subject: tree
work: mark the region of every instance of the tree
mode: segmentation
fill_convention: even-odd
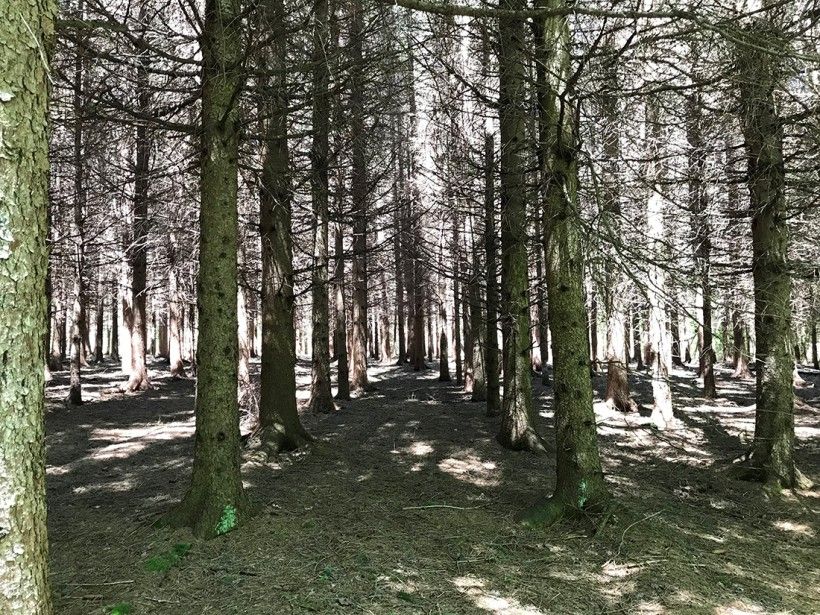
[[[237,187],[239,124],[237,96],[244,83],[241,4],[238,0],[206,0],[201,44],[202,60],[202,108],[200,176],[200,247],[197,289],[199,322],[198,381],[196,400],[196,434],[191,484],[183,499],[166,519],[171,525],[190,526],[198,537],[210,538],[231,530],[243,521],[249,507],[240,475],[240,440],[237,392],[238,367],[237,308]]]
[[[501,268],[502,318],[505,328],[503,377],[504,391],[498,440],[504,447],[516,450],[544,451],[544,446],[534,427],[530,355],[530,314],[528,290],[528,269],[524,156],[526,148],[525,61],[526,57],[525,36],[526,30],[518,18],[504,17],[499,20],[500,51],[499,56],[499,106],[501,149],[500,165],[501,181]],[[502,7],[512,10],[522,10],[526,4],[520,0],[503,0]]]
[[[563,517],[599,510],[606,506],[610,498],[604,479],[598,449],[592,389],[590,381],[583,280],[584,269],[578,197],[578,141],[576,118],[577,111],[570,76],[570,30],[566,17],[545,18],[542,39],[537,47],[538,59],[546,66],[549,89],[542,98],[547,107],[541,112],[549,127],[547,155],[549,173],[543,226],[546,232],[548,308],[549,324],[553,339],[554,401],[556,444],[556,487],[548,503],[532,512],[528,521],[535,523],[551,523]],[[552,9],[563,4],[562,0],[548,0],[541,5]]]
[[[0,406],[4,410],[0,427],[0,577],[0,612],[51,615],[52,609],[48,579],[44,431],[44,384],[46,312],[48,173],[48,121],[49,73],[48,62],[57,3],[45,0],[34,2],[16,0],[0,5],[0,201],[0,349]]]
[[[792,283],[788,257],[789,242],[788,209],[785,194],[785,175],[783,153],[783,125],[775,105],[775,91],[781,87],[784,71],[779,55],[769,50],[783,50],[786,44],[775,24],[762,17],[748,26],[737,45],[737,80],[740,96],[740,115],[748,166],[748,181],[752,219],[752,267],[754,283],[756,353],[756,413],[754,441],[747,476],[779,487],[792,488],[798,484],[793,455],[794,443],[794,397],[792,381],[794,362],[791,349],[791,300]]]
[[[352,266],[353,288],[351,356],[351,388],[355,391],[365,391],[368,387],[367,361],[368,327],[368,275],[367,250],[368,200],[366,141],[364,98],[363,17],[364,8],[360,0],[353,0],[350,4],[351,17],[350,48],[351,71],[350,75],[351,159],[351,195],[353,202],[353,261]]]
[[[273,68],[274,80],[272,87],[263,91],[264,98],[268,103],[268,123],[260,200],[260,225],[262,268],[262,336],[259,416],[263,446],[271,453],[299,448],[311,439],[300,422],[297,407],[295,371],[294,286],[288,136],[287,43],[284,0],[268,0],[261,8],[265,30],[270,32],[272,42],[268,65]]]
[[[131,274],[131,354],[131,373],[125,388],[129,391],[145,390],[151,387],[146,364],[147,328],[146,301],[148,234],[149,192],[151,149],[149,130],[145,120],[137,124],[135,141],[136,153],[134,180],[133,231],[132,242],[127,251]],[[151,96],[148,86],[149,59],[146,49],[145,31],[149,21],[147,0],[140,0],[138,20],[141,29],[140,36],[140,44],[141,50],[138,57],[136,80],[138,113],[149,114]]]
[[[314,414],[334,411],[331,388],[329,338],[329,303],[328,290],[329,262],[328,161],[329,139],[329,68],[327,59],[329,34],[328,7],[327,0],[316,0],[313,18],[313,101],[312,118],[313,132],[311,152],[311,184],[313,215],[312,223],[313,228],[312,317],[312,380],[309,407]]]

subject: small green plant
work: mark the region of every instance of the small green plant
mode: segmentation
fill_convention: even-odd
[[[325,581],[329,581],[333,580],[336,576],[336,570],[331,564],[327,564],[319,575],[321,579]]]
[[[110,615],[127,615],[132,612],[132,607],[129,603],[125,602],[120,602],[111,607]]]
[[[222,535],[228,533],[236,527],[238,522],[238,517],[236,508],[231,505],[226,505],[223,510],[223,512],[219,522],[216,528],[216,535]]]
[[[145,567],[148,571],[157,572],[166,572],[178,564],[191,548],[191,544],[187,543],[179,543],[174,545],[170,551],[151,557],[146,562]]]

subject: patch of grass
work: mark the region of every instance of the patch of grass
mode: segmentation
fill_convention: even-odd
[[[110,615],[127,615],[133,612],[132,606],[126,602],[120,602],[111,607]]]
[[[145,564],[146,570],[153,572],[166,572],[178,564],[189,552],[192,545],[189,543],[179,543],[174,545],[171,550],[152,557],[147,560]]]

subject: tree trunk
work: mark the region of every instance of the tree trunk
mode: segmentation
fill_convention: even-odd
[[[84,341],[86,325],[85,321],[86,277],[85,213],[86,203],[84,137],[85,57],[80,47],[76,54],[74,66],[72,103],[74,116],[73,153],[74,172],[73,183],[74,194],[73,199],[72,234],[74,238],[73,271],[74,282],[73,288],[70,343],[71,341],[69,403],[76,405],[82,404],[81,367],[86,366]],[[80,0],[78,4],[78,13],[81,19],[84,15],[84,1]]]
[[[351,379],[352,391],[365,391],[368,387],[367,365],[368,323],[367,218],[368,211],[367,202],[368,195],[367,180],[366,135],[364,122],[363,27],[363,4],[358,0],[353,0],[350,5],[351,16],[350,50],[351,70],[350,74],[351,148],[351,195],[353,203],[352,272],[353,283],[352,302]]]
[[[313,99],[312,120],[313,132],[311,152],[311,178],[313,242],[312,303],[312,377],[309,407],[313,413],[326,413],[334,410],[331,387],[329,340],[328,254],[329,248],[328,175],[329,127],[329,66],[326,58],[329,40],[328,5],[327,0],[316,0],[313,19]]]
[[[544,63],[550,76],[549,92],[544,93],[544,117],[550,120],[548,163],[550,171],[544,225],[546,234],[548,302],[550,330],[553,336],[554,402],[556,442],[556,488],[547,505],[534,511],[528,520],[534,523],[551,523],[564,516],[599,510],[609,501],[598,452],[596,426],[589,370],[585,319],[583,246],[577,190],[577,158],[578,138],[575,126],[576,109],[567,82],[570,71],[570,35],[567,19],[559,17],[546,19],[538,50],[539,57]],[[560,0],[547,0],[539,5],[554,8],[564,5]]]
[[[262,445],[269,455],[285,450],[295,450],[311,440],[300,421],[297,406],[295,370],[296,360],[296,344],[294,320],[294,286],[291,199],[288,140],[288,112],[287,41],[283,0],[270,0],[263,5],[263,28],[270,33],[272,44],[267,60],[270,67],[274,68],[273,86],[266,94],[269,102],[266,147],[260,198],[260,224],[262,267],[262,287],[261,306],[262,332],[259,417]]]
[[[486,328],[485,357],[487,380],[487,395],[486,414],[491,417],[498,416],[501,410],[499,373],[498,330],[498,296],[497,273],[497,236],[495,222],[494,136],[488,130],[485,134],[484,151],[484,241],[486,259]]]
[[[335,230],[335,268],[334,275],[336,319],[335,326],[338,384],[336,398],[342,400],[350,400],[350,387],[347,334],[347,319],[345,303],[345,272],[343,248],[343,232],[341,224],[338,224]]]
[[[136,160],[134,180],[133,237],[128,255],[132,277],[131,284],[132,302],[131,351],[131,373],[125,388],[129,391],[145,390],[151,388],[146,364],[147,328],[146,308],[147,256],[148,247],[149,183],[151,147],[149,131],[145,121],[140,121],[136,128]],[[138,111],[147,116],[150,112],[151,97],[148,81],[148,54],[140,53],[138,57],[136,81]],[[140,0],[138,18],[142,28],[147,28],[148,14],[147,0]],[[144,39],[144,30],[140,35],[140,39]]]
[[[199,334],[198,348],[205,350],[197,355],[198,377],[196,401],[196,431],[191,485],[182,502],[169,514],[168,520],[172,525],[190,526],[198,537],[210,538],[230,531],[243,521],[249,507],[241,480],[239,414],[236,391],[238,357],[237,320],[237,239],[238,231],[237,192],[239,124],[237,100],[243,82],[242,67],[243,54],[241,8],[239,0],[206,0],[201,44],[202,58],[202,87],[200,185],[201,190],[199,272],[197,285]]]
[[[501,173],[502,319],[506,330],[504,354],[502,418],[498,438],[502,446],[515,450],[544,451],[544,445],[534,426],[530,356],[530,314],[528,296],[528,273],[526,201],[525,197],[526,105],[524,98],[526,77],[525,70],[526,53],[525,40],[526,30],[518,19],[506,17],[499,20],[499,101],[501,148],[500,169]],[[502,0],[501,7],[513,10],[522,10],[527,6],[523,0]]]
[[[793,458],[794,438],[794,406],[792,374],[794,364],[790,349],[791,329],[791,276],[788,258],[789,238],[789,215],[785,194],[785,179],[783,153],[783,122],[776,112],[774,90],[781,84],[780,56],[769,53],[768,48],[779,49],[784,44],[773,25],[767,21],[760,20],[749,27],[745,35],[756,41],[755,45],[738,44],[737,49],[738,84],[740,91],[740,112],[748,164],[748,180],[752,218],[753,270],[755,306],[756,368],[756,411],[755,432],[749,476],[787,489],[797,485],[797,476]]]
[[[3,85],[0,106],[0,124],[4,131],[0,141],[0,312],[0,407],[4,416],[0,424],[0,563],[0,613],[28,615],[51,615],[52,609],[48,576],[44,428],[44,397],[45,333],[47,329],[46,282],[48,266],[47,230],[48,187],[48,64],[42,53],[50,48],[57,8],[55,1],[12,1],[0,8],[0,73]]]
[[[660,114],[657,100],[654,98],[647,102],[646,123],[646,130],[649,140],[646,150],[648,162],[646,175],[650,191],[648,198],[646,216],[650,258],[647,273],[647,293],[649,301],[649,339],[652,350],[650,354],[651,360],[650,366],[654,404],[651,416],[651,420],[656,429],[664,430],[674,422],[672,395],[669,380],[672,358],[670,335],[667,329],[664,297],[666,292],[665,245],[667,234],[665,218],[665,204],[662,192],[661,147],[664,137],[660,122]]]
[[[702,340],[699,369],[704,385],[704,397],[712,400],[716,395],[714,367],[715,357],[713,346],[712,313],[712,300],[710,274],[711,258],[711,232],[708,216],[708,196],[705,181],[706,150],[702,130],[702,103],[699,91],[695,91],[687,97],[687,137],[689,145],[688,164],[689,201],[695,230],[694,243],[695,260],[702,298]],[[697,43],[693,43],[691,53],[694,66],[699,64],[699,54]]]

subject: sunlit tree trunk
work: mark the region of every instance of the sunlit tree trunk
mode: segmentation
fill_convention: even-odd
[[[648,137],[646,178],[649,185],[649,191],[646,214],[648,247],[651,256],[647,268],[647,294],[649,302],[648,323],[651,361],[650,368],[654,403],[651,418],[653,425],[661,430],[671,425],[674,419],[671,387],[669,381],[672,358],[670,334],[667,328],[665,302],[666,290],[666,279],[665,258],[667,231],[665,217],[665,200],[662,192],[661,147],[664,137],[660,122],[660,113],[657,100],[654,96],[647,102],[646,119],[646,133]]]
[[[53,26],[58,7],[51,0],[11,0],[0,4],[0,187],[0,373],[0,553],[0,614],[52,615],[48,573],[44,430],[44,375],[45,355],[44,334],[47,329],[46,280],[48,267],[47,228],[48,178],[48,119],[49,77],[45,54],[50,55]]]
[[[498,295],[497,272],[497,236],[495,220],[495,151],[493,133],[486,131],[484,141],[484,241],[486,264],[486,326],[485,357],[487,380],[487,399],[486,410],[487,416],[498,416],[501,410],[499,371],[498,332]]]

